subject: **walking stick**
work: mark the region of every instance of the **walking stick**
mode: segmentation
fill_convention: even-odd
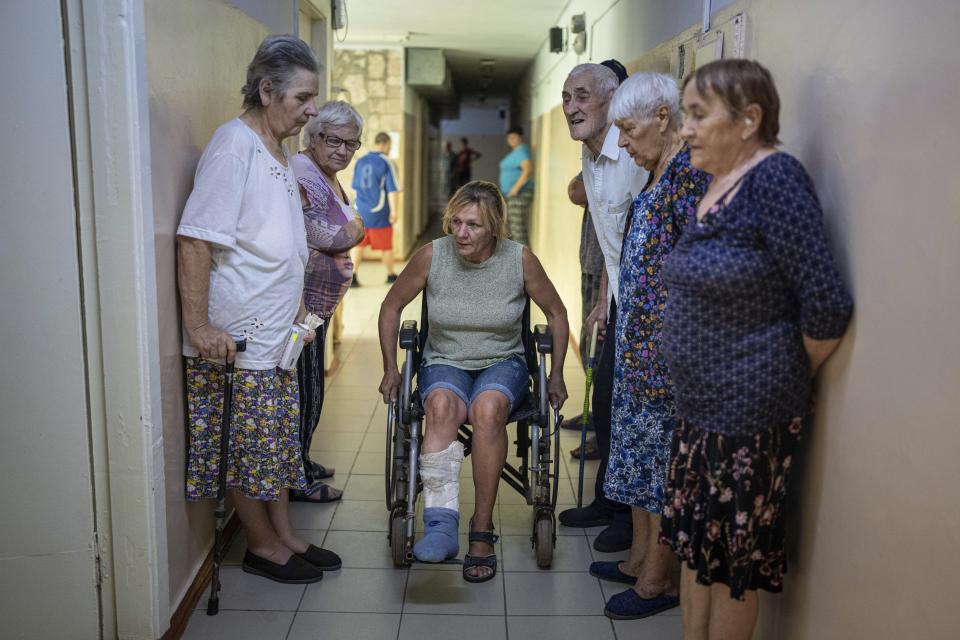
[[[232,404],[234,373],[234,362],[228,362],[225,367],[224,394],[222,406],[220,454],[218,473],[217,505],[215,511],[216,524],[213,551],[213,571],[211,581],[211,590],[207,607],[207,616],[217,615],[219,609],[219,593],[221,586],[219,575],[222,558],[222,542],[224,523],[226,512],[225,498],[227,473],[228,466],[227,462],[231,429]],[[246,340],[238,340],[236,344],[236,353],[245,352]]]
[[[598,332],[598,323],[594,323],[590,345],[588,361],[585,380],[585,391],[583,409],[581,417],[581,442],[579,452],[579,469],[577,503],[578,508],[582,507],[586,436],[587,428],[589,421],[590,393],[593,375],[593,369],[595,362],[595,355]]]

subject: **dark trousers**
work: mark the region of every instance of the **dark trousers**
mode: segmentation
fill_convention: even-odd
[[[300,432],[301,450],[305,473],[308,485],[311,485],[319,480],[317,464],[310,460],[309,452],[313,436],[319,421],[324,399],[325,375],[324,363],[325,339],[329,318],[316,330],[316,338],[312,343],[305,345],[297,364],[297,372],[299,391],[301,428]]]
[[[606,330],[601,352],[593,373],[592,406],[597,445],[601,456],[595,483],[595,494],[597,502],[619,514],[623,513],[630,515],[629,507],[605,497],[603,491],[604,478],[610,453],[613,378],[615,357],[615,341],[617,309],[615,299],[611,304]]]

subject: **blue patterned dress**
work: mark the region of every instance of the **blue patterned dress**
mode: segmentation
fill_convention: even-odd
[[[709,175],[691,166],[688,148],[684,147],[673,159],[657,183],[643,192],[634,200],[621,258],[619,290],[617,298],[618,310],[611,430],[611,449],[604,487],[606,497],[657,514],[661,513],[665,493],[664,488],[676,415],[671,382],[660,349],[663,314],[668,295],[660,276],[661,264],[677,242],[688,219],[695,215],[698,204],[709,184]]]

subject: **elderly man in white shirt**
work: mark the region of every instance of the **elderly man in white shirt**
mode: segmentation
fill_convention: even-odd
[[[620,256],[625,227],[634,196],[642,190],[649,175],[618,145],[619,129],[606,119],[609,103],[619,83],[617,75],[607,66],[599,64],[580,64],[572,70],[565,81],[562,92],[563,109],[572,139],[582,142],[582,174],[588,202],[604,259],[604,270],[597,304],[587,319],[587,335],[591,335],[593,324],[598,324],[600,337],[615,335],[616,309],[616,293],[618,288]],[[615,346],[612,340],[604,340],[594,374],[593,417],[601,459],[595,483],[595,500],[587,506],[566,510],[558,516],[563,525],[573,527],[610,526],[599,534],[593,545],[598,551],[613,552],[630,548],[632,533],[629,508],[603,496],[603,484],[610,444],[610,421]]]

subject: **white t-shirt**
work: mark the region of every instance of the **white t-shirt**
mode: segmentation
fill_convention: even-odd
[[[246,351],[237,355],[236,367],[248,369],[270,369],[276,367],[282,354],[284,342],[299,309],[308,254],[297,180],[288,162],[286,168],[271,155],[255,132],[238,118],[219,127],[202,154],[196,173],[194,187],[185,206],[177,234],[207,241],[213,244],[213,262],[210,270],[208,323],[248,342]],[[183,329],[183,355],[193,357],[199,355]]]
[[[616,295],[618,290],[620,258],[625,227],[634,197],[640,193],[648,179],[648,172],[636,164],[625,149],[618,147],[619,129],[611,124],[599,155],[595,160],[587,145],[582,146],[582,174],[589,207],[603,255],[608,278],[607,305]]]

